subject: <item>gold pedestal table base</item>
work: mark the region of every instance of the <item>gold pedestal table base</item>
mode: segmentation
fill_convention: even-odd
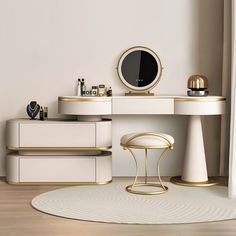
[[[198,187],[202,187],[213,186],[219,184],[219,179],[216,177],[210,177],[209,176],[208,181],[202,182],[191,182],[182,180],[181,176],[174,176],[176,177],[171,177],[170,181],[175,184],[183,186]]]

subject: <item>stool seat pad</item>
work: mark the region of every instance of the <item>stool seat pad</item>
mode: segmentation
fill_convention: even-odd
[[[159,147],[165,146],[163,147],[168,146],[168,144],[166,140],[160,137],[156,136],[148,135],[144,135],[146,136],[142,136],[132,139],[134,140],[129,141],[128,145],[131,146],[135,146],[150,147],[156,147],[161,146]],[[121,144],[124,145],[126,144],[130,137],[140,134],[138,133],[130,133],[130,134],[123,135],[121,139]],[[167,134],[161,133],[157,133],[164,137],[173,145],[174,143],[174,138],[171,136]]]

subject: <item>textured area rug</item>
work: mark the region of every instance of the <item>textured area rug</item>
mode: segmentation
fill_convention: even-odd
[[[130,194],[125,191],[125,186],[131,182],[122,181],[116,181],[110,184],[99,186],[77,186],[64,188],[44,193],[36,197],[32,201],[32,206],[39,211],[53,215],[73,219],[91,221],[115,223],[140,224],[169,224],[192,223],[218,221],[232,219],[236,219],[236,200],[227,199],[227,187],[219,186],[207,187],[185,187],[176,185],[169,183],[164,184],[170,188],[168,192],[164,194],[151,196]]]

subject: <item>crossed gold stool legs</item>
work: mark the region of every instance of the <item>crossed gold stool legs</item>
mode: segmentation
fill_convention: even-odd
[[[173,148],[173,144],[165,135],[157,133],[140,133],[132,136],[128,138],[128,139],[125,143],[121,143],[121,145],[124,149],[129,151],[134,159],[136,166],[136,175],[133,184],[126,187],[126,190],[131,193],[137,194],[148,195],[153,195],[160,194],[164,193],[168,191],[168,187],[164,185],[160,175],[160,162],[163,158],[165,153],[168,149],[172,150]],[[157,162],[157,183],[149,183],[148,180],[148,155],[147,153],[148,149],[164,149],[164,150],[161,154]],[[136,157],[134,153],[131,149],[144,149],[145,151],[145,178],[144,182],[138,182],[139,165]],[[153,146],[147,146],[135,145],[135,139],[140,138],[146,136],[151,136],[158,137],[158,140],[157,145]],[[154,191],[147,191],[137,190],[137,187],[157,187],[161,189],[162,190]]]

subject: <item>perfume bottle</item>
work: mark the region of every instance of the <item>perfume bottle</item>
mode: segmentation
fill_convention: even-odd
[[[40,108],[40,120],[44,120],[44,113],[42,105]]]
[[[81,83],[80,78],[78,78],[77,91],[77,96],[81,96]]]
[[[106,85],[100,84],[98,87],[98,96],[105,96],[105,91],[106,93],[105,89],[106,91],[105,86]]]
[[[112,90],[110,86],[107,90],[107,95],[108,97],[112,96]]]
[[[81,83],[81,95],[83,96],[87,94],[85,94],[86,90],[85,82],[84,78],[82,78]]]
[[[93,96],[97,96],[98,90],[97,86],[92,86],[92,90],[91,95]]]
[[[44,119],[47,119],[48,117],[48,107],[44,107],[43,112]]]

